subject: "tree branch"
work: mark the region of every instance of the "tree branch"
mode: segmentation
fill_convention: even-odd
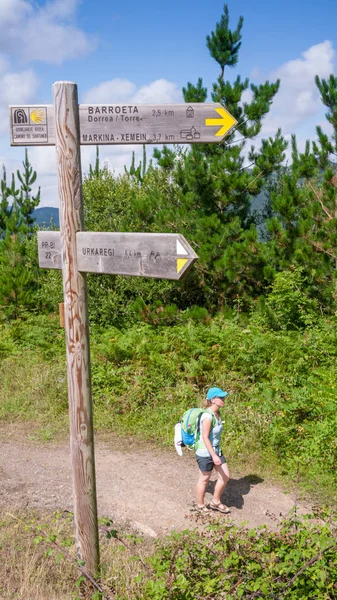
[[[333,218],[333,217],[323,203],[321,195],[318,193],[318,189],[317,191],[309,180],[309,185],[316,198],[320,204],[323,211],[328,217],[331,221]]]

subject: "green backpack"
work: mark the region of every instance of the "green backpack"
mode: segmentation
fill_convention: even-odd
[[[216,425],[216,419],[213,412],[208,409],[197,408],[196,407],[186,410],[180,422],[181,424],[181,429],[182,445],[192,449],[198,441],[200,434],[200,424],[201,418],[203,413],[208,412],[212,414],[212,426]]]

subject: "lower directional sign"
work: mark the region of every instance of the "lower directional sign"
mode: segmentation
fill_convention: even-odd
[[[180,280],[198,257],[183,236],[179,234],[157,233],[119,233],[87,232],[79,231],[76,236],[78,270],[82,272],[127,275]],[[39,267],[62,269],[60,232],[40,231],[38,236]]]

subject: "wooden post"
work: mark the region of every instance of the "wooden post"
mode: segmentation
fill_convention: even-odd
[[[85,568],[91,576],[97,575],[99,567],[99,550],[93,432],[88,312],[86,276],[81,274],[77,267],[76,232],[83,230],[83,215],[78,104],[77,86],[71,82],[56,82],[53,86],[55,125],[55,136],[58,176],[58,189],[60,201],[60,225],[65,327],[70,427],[70,444],[73,479],[74,509],[77,551],[79,558],[85,562]]]

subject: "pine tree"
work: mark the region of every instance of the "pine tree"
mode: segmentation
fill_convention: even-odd
[[[99,150],[99,146],[96,146],[96,152],[95,163],[94,168],[90,163],[89,168],[88,180],[89,179],[98,179],[102,175],[104,168],[102,170],[100,165]]]
[[[124,165],[124,171],[128,178],[134,178],[140,185],[144,180],[147,168],[147,164],[146,147],[144,143],[143,148],[143,160],[139,163],[138,167],[135,167],[135,151],[132,152],[132,157],[131,164],[129,169]]]
[[[34,291],[36,284],[35,278],[30,266],[26,251],[25,244],[27,229],[20,221],[20,216],[14,209],[7,221],[7,229],[3,238],[0,242],[0,305],[4,313],[11,318],[18,318],[24,310],[34,305]]]
[[[12,210],[12,206],[10,206],[8,198],[9,198],[10,194],[7,184],[7,175],[5,166],[3,164],[3,175],[0,181],[0,240],[3,235],[6,229],[6,222],[10,215]]]
[[[193,145],[188,150],[176,155],[179,160],[170,159],[170,177],[180,190],[177,205],[168,207],[163,220],[174,224],[194,245],[200,259],[194,270],[194,282],[189,278],[187,285],[195,287],[196,295],[200,300],[200,290],[204,291],[203,303],[221,306],[225,303],[230,303],[240,294],[247,298],[261,294],[265,281],[264,270],[265,262],[263,249],[254,230],[254,218],[251,211],[251,199],[258,195],[268,179],[280,170],[285,157],[286,142],[279,131],[275,137],[264,140],[259,149],[252,147],[248,152],[246,144],[261,132],[263,119],[268,112],[280,84],[279,80],[273,83],[267,82],[258,86],[250,83],[248,78],[243,79],[238,74],[233,83],[225,79],[227,69],[233,69],[238,63],[244,18],[240,17],[236,28],[232,31],[229,26],[229,11],[225,3],[224,12],[212,33],[205,39],[212,58],[219,64],[220,74],[211,91],[211,101],[220,103],[237,119],[238,125],[222,143]],[[195,85],[189,82],[183,90],[185,102],[204,102],[209,95],[200,77]],[[159,165],[168,163],[165,151],[156,153]],[[243,95],[248,89],[252,97],[250,102],[243,101]],[[250,167],[246,169],[247,154],[251,162]],[[247,253],[252,255],[248,260]]]
[[[16,228],[18,222],[27,227],[27,234],[31,233],[35,220],[32,214],[34,210],[40,203],[40,187],[35,197],[32,194],[32,185],[36,182],[37,174],[30,163],[27,150],[25,150],[25,160],[22,162],[23,166],[23,171],[17,170],[16,174],[20,184],[18,187],[13,173],[10,186],[7,182],[7,176],[5,167],[3,165],[3,176],[0,182],[0,190],[1,194],[0,207],[0,231],[2,234],[10,228],[10,221],[7,220],[15,210],[17,218],[12,221]]]
[[[16,185],[14,174],[12,175],[11,186],[7,182],[7,176],[5,167],[3,167],[3,176],[0,183],[1,198],[0,204],[0,305],[4,313],[12,318],[17,318],[24,309],[30,307],[34,304],[34,291],[36,284],[35,274],[30,267],[30,261],[26,251],[26,240],[33,234],[33,225],[35,220],[31,214],[40,201],[40,188],[36,196],[31,195],[32,188],[37,176],[28,159],[28,154],[26,149],[23,164],[23,172],[17,171],[17,175],[20,185]]]
[[[299,152],[296,137],[292,135],[292,163],[280,181],[278,190],[272,194],[272,208],[275,216],[267,222],[271,238],[270,247],[272,249],[275,271],[302,265],[309,293],[320,299],[322,310],[337,300],[337,171],[337,77],[331,75],[327,81],[316,76],[315,80],[323,103],[328,109],[326,117],[332,129],[331,135],[325,134],[320,126],[316,127],[317,141],[311,142],[307,141],[303,152]]]
[[[23,223],[28,227],[29,231],[36,220],[32,216],[33,211],[40,204],[40,186],[36,196],[31,195],[32,190],[31,186],[36,182],[37,174],[30,163],[28,157],[28,152],[26,148],[25,153],[25,159],[23,162],[23,172],[17,171],[17,177],[20,183],[20,190],[18,191],[15,186],[14,177],[12,181],[11,194],[13,198],[13,203],[17,208],[21,215]]]

